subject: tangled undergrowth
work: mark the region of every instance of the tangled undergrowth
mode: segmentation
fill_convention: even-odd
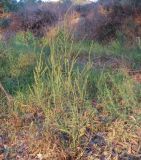
[[[141,159],[141,130],[140,126],[141,120],[140,118],[141,114],[140,104],[141,96],[140,72],[134,70],[140,68],[139,56],[140,48],[133,48],[129,50],[123,47],[117,42],[102,47],[100,44],[83,42],[79,44],[73,42],[66,34],[60,33],[57,38],[49,41],[46,38],[38,40],[29,33],[25,36],[21,33],[6,44],[0,42],[0,79],[3,89],[0,87],[0,159],[7,159],[12,160],[16,159],[25,160],[99,160],[108,160]],[[115,56],[119,60],[126,60],[128,55],[128,61],[130,65],[122,65],[123,61],[115,67],[110,64],[116,62],[108,60]],[[8,103],[7,96],[11,96],[11,103]],[[81,63],[82,58],[86,57],[86,60]],[[93,60],[97,58],[97,63]]]

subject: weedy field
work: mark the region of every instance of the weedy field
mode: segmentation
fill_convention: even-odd
[[[129,48],[124,46],[122,42],[118,39],[105,45],[92,41],[86,41],[74,42],[65,32],[61,32],[53,39],[48,40],[47,38],[37,39],[30,33],[19,33],[7,43],[0,41],[0,134],[0,159],[9,160],[14,160],[18,159],[23,160],[93,160],[141,160],[141,79],[141,61],[141,49],[139,45]]]

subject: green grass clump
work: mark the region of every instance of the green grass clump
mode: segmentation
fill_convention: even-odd
[[[131,111],[136,107],[137,107],[137,102],[134,83],[130,77],[128,76],[126,72],[120,71],[120,72],[109,74],[111,73],[103,73],[103,74],[100,78],[99,82],[98,83],[98,98],[108,111],[109,113],[110,111],[110,116],[116,117],[117,116],[122,117],[130,115]]]
[[[75,57],[70,57],[71,46],[66,48],[59,43],[58,47],[56,43],[50,43],[50,54],[47,61],[43,59],[44,55],[40,55],[40,57],[36,65],[34,72],[34,83],[30,86],[30,90],[28,91],[29,95],[28,100],[31,103],[35,104],[36,107],[43,109],[46,116],[46,124],[48,129],[54,126],[58,132],[62,132],[70,137],[70,141],[67,145],[70,147],[75,149],[79,145],[79,140],[82,136],[80,132],[84,128],[85,130],[88,124],[93,124],[93,117],[95,111],[87,95],[87,81],[90,74],[91,65],[90,61],[83,69],[76,67],[77,53]],[[89,120],[85,115],[86,110],[89,115]]]
[[[1,66],[0,75],[0,79],[3,84],[8,91],[12,94],[15,94],[19,89],[24,90],[27,88],[27,85],[32,84],[33,80],[33,72],[35,65],[36,62],[39,56],[38,52],[41,52],[41,48],[39,44],[39,40],[37,40],[29,33],[18,33],[15,38],[10,39],[8,43],[1,42],[0,49],[0,68]]]

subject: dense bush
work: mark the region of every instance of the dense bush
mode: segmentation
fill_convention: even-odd
[[[107,0],[102,0],[100,1],[93,5],[93,4],[88,5],[77,8],[76,11],[78,12],[84,17],[85,21],[83,25],[81,25],[81,19],[79,24],[78,25],[78,32],[80,32],[79,37],[83,37],[87,39],[102,41],[107,42],[117,38],[117,33],[120,31],[128,42],[135,41],[136,37],[137,37],[141,36],[141,32],[139,28],[141,27],[140,19],[141,15],[141,11],[139,6],[141,2],[137,1],[136,2],[131,1],[127,3],[127,1],[121,1],[113,0],[115,1]]]
[[[1,19],[0,22],[0,28],[4,28],[3,29],[9,26],[10,22],[11,22],[9,18],[5,19]]]
[[[44,32],[44,28],[48,29],[48,28],[56,23],[58,19],[57,15],[52,11],[50,10],[52,9],[46,9],[46,8],[41,6],[33,5],[34,6],[29,6],[20,11],[19,11],[18,15],[21,20],[21,28],[26,31],[30,31],[36,35],[39,36],[43,36]]]

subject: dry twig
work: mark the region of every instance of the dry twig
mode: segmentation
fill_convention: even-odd
[[[5,96],[7,101],[7,105],[10,106],[11,106],[13,101],[13,97],[6,91],[0,81],[0,92],[2,92]]]

